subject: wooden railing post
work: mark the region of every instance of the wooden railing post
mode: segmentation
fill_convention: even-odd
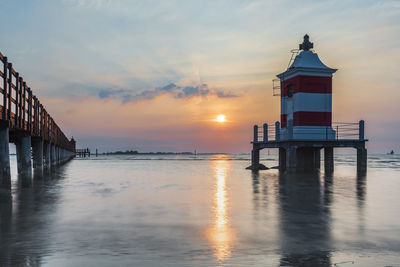
[[[27,89],[26,84],[26,82],[23,82],[23,103],[22,101],[23,107],[22,122],[22,126],[23,130],[25,130],[26,120],[26,87]]]
[[[7,119],[10,120],[11,118],[11,109],[12,101],[11,103],[12,87],[12,63],[9,63],[8,66],[8,104],[7,115]]]
[[[31,134],[32,132],[32,92],[28,86],[28,129]]]
[[[18,115],[19,113],[18,120],[18,127],[21,128],[22,120],[22,94],[23,82],[23,78],[21,77],[19,77],[19,81],[18,94],[19,98],[18,103]]]
[[[37,128],[37,122],[36,122],[37,120],[36,107],[37,109],[36,104],[37,106],[36,96],[34,96],[32,97],[33,107],[33,121],[32,119],[33,123],[33,132],[36,136]]]
[[[8,64],[7,57],[4,57],[3,60],[3,101],[2,116],[2,120],[6,120],[7,110],[7,80]]]
[[[40,104],[40,136],[43,136],[44,130],[43,132],[44,124],[44,113],[43,106],[44,105]]]
[[[18,126],[19,110],[18,112],[19,94],[19,84],[20,80],[19,78],[19,74],[17,71],[15,76],[16,78],[15,89],[16,93],[15,102],[15,115],[14,122],[16,127]]]

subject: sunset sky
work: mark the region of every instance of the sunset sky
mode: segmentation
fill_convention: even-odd
[[[133,149],[141,151],[187,151],[212,152],[249,152],[253,125],[279,120],[280,106],[279,97],[272,96],[272,79],[287,68],[291,49],[297,48],[307,32],[321,60],[330,67],[339,69],[333,79],[333,121],[350,122],[366,121],[366,136],[370,141],[367,146],[370,151],[387,152],[392,149],[400,151],[400,71],[400,1],[236,1],[232,0],[212,1],[54,0],[23,1],[0,0],[2,15],[0,50],[20,73],[65,133],[76,138],[79,147],[97,148],[101,151]],[[226,122],[216,122],[218,114],[225,114]]]

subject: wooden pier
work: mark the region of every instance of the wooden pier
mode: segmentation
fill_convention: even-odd
[[[75,140],[67,138],[60,128],[49,114],[23,78],[13,67],[6,57],[0,53],[0,60],[2,64],[2,69],[0,63],[0,111],[1,115],[0,124],[0,193],[10,194],[11,190],[10,162],[9,157],[9,142],[16,144],[18,170],[18,174],[22,175],[31,176],[32,172],[32,166],[36,170],[53,167],[63,163],[71,159],[75,156]]]
[[[89,148],[85,148],[87,149],[76,149],[76,156],[81,157],[89,157],[91,156],[91,152]]]
[[[334,170],[334,148],[354,148],[357,152],[357,172],[365,172],[367,168],[367,152],[365,145],[367,140],[364,136],[364,121],[362,120],[358,123],[338,123],[326,127],[327,134],[325,139],[302,139],[286,138],[282,140],[280,135],[281,130],[279,121],[275,123],[275,128],[269,130],[268,124],[264,124],[260,132],[257,125],[254,126],[254,137],[252,143],[253,147],[251,161],[251,169],[257,172],[260,168],[260,150],[267,148],[275,148],[279,149],[279,171],[314,171],[320,169],[320,158],[321,150],[324,149],[324,167],[325,173],[332,173]],[[335,129],[335,136],[328,135],[328,129]],[[293,126],[288,126],[289,136],[293,136]],[[270,139],[271,137],[276,139]]]

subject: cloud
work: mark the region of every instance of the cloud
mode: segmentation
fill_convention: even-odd
[[[220,90],[214,89],[210,89],[207,84],[203,84],[196,86],[187,86],[183,87],[179,86],[174,83],[171,83],[166,86],[140,92],[141,93],[133,93],[132,91],[125,89],[103,89],[99,92],[98,97],[102,99],[111,98],[121,99],[123,103],[130,102],[146,100],[152,100],[158,96],[168,94],[175,98],[181,99],[185,99],[193,97],[200,97],[215,96],[219,98],[233,98],[239,96],[230,92],[225,92]]]

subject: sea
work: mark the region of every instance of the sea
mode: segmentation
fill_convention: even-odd
[[[209,154],[202,155],[100,155],[96,157],[77,158],[51,171],[42,173],[35,172],[32,178],[18,177],[15,155],[11,157],[12,177],[12,199],[0,202],[0,266],[260,266],[400,266],[400,155],[369,154],[368,159],[368,171],[363,174],[357,174],[354,154],[335,154],[335,173],[328,175],[323,172],[311,173],[280,174],[276,168],[254,173],[246,169],[250,164],[250,154]],[[262,154],[260,162],[269,167],[277,166],[277,155]]]

